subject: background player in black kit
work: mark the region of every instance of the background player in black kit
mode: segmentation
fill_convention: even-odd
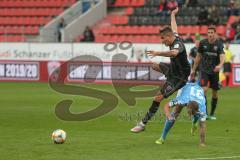
[[[190,59],[194,61],[195,57],[196,58],[198,51],[199,44],[199,40],[195,40],[195,46],[194,47],[190,49],[189,56]]]
[[[193,67],[195,59],[197,55],[200,41],[199,40],[195,40],[195,46],[194,47],[190,49],[189,58],[190,62],[189,60],[191,67],[192,68]],[[198,68],[196,71],[196,75],[198,75]]]
[[[215,120],[216,118],[214,115],[218,100],[218,96],[217,92],[220,88],[219,87],[219,72],[222,67],[224,63],[224,59],[225,59],[223,48],[223,44],[220,40],[216,38],[216,29],[213,25],[208,28],[208,37],[207,39],[203,39],[200,43],[198,51],[198,55],[196,56],[194,65],[192,70],[191,77],[193,79],[195,79],[195,73],[196,69],[200,62],[199,70],[200,68],[200,83],[204,90],[206,97],[206,93],[208,89],[208,87],[212,88],[212,93],[211,110],[210,114],[209,119]],[[208,81],[210,84],[210,86],[208,86]]]
[[[159,107],[160,103],[163,99],[168,97],[174,93],[174,92],[183,87],[186,83],[190,74],[190,65],[188,61],[187,56],[186,50],[184,45],[182,39],[179,38],[177,34],[177,26],[176,22],[175,15],[178,11],[178,7],[171,12],[171,27],[166,27],[161,30],[160,31],[160,36],[162,40],[163,43],[170,48],[170,51],[159,51],[161,52],[153,51],[148,51],[145,53],[152,57],[157,56],[171,57],[170,58],[171,61],[170,64],[159,63],[161,64],[153,63],[153,69],[158,71],[164,74],[167,78],[167,79],[162,88],[156,95],[149,110],[145,116],[140,123],[138,123],[135,127],[131,129],[131,131],[136,133],[144,130],[147,123],[151,118],[157,111]]]

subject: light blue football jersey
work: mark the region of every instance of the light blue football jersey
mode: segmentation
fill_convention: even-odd
[[[205,102],[206,102],[204,94],[204,90],[200,87],[198,83],[190,83],[188,82],[183,88],[178,91],[177,96],[176,98],[169,103],[170,107],[172,107],[176,105],[181,105],[186,106],[190,101],[194,101],[198,103],[199,107],[199,112],[205,114],[206,114],[206,107]]]

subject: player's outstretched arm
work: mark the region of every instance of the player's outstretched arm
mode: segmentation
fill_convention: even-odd
[[[163,51],[159,52],[155,51],[147,51],[145,52],[148,56],[153,57],[159,56],[168,57],[174,57],[178,55],[179,51],[175,49],[168,51]]]
[[[215,72],[219,72],[223,65],[225,61],[225,56],[226,55],[222,54],[220,56],[220,61],[219,65],[216,66],[214,70]]]
[[[193,64],[192,70],[190,76],[191,81],[194,82],[195,80],[195,78],[196,70],[199,64],[201,59],[201,55],[199,54],[198,53],[194,61],[194,66]]]
[[[199,64],[201,59],[201,55],[199,54],[197,54],[196,59],[195,57],[194,64],[192,70],[193,73],[195,73],[197,68]]]
[[[200,128],[200,145],[201,147],[205,147],[205,130],[206,126],[205,121],[201,121],[199,122]]]
[[[176,17],[175,17],[178,12],[178,7],[172,11],[171,14],[171,27],[173,32],[178,33],[177,25],[176,21]]]

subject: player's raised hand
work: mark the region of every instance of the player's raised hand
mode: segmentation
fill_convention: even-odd
[[[158,53],[154,51],[145,51],[146,54],[151,57],[154,57],[158,55]]]
[[[176,15],[177,14],[179,10],[177,6],[175,9],[171,11],[171,14]]]

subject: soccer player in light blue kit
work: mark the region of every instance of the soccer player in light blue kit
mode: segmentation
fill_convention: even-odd
[[[171,128],[174,124],[175,120],[178,116],[184,106],[186,106],[189,114],[193,117],[192,119],[192,123],[191,134],[193,135],[197,128],[197,123],[199,120],[200,132],[200,145],[201,147],[205,147],[205,123],[207,115],[206,114],[206,109],[204,93],[203,89],[197,84],[199,83],[188,83],[180,90],[179,90],[176,98],[165,105],[164,110],[164,111],[166,115],[166,120],[165,124],[161,138],[156,141],[157,144],[162,144],[166,141],[166,137]],[[172,113],[170,113],[170,108],[174,108],[174,109]]]

